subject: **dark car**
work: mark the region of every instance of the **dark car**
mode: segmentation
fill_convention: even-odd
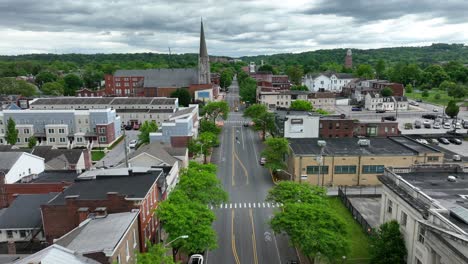
[[[386,116],[385,118],[384,116],[384,120],[392,121],[396,121],[397,120],[395,116]]]
[[[427,119],[435,120],[437,117],[436,115],[432,114],[426,114],[422,115],[422,118]]]
[[[354,111],[362,111],[362,108],[360,107],[352,107],[351,110]]]
[[[243,125],[245,127],[249,127],[249,123],[248,122],[244,122]]]
[[[462,141],[460,139],[456,138],[449,138],[448,141],[452,143],[457,145],[461,145],[462,143]]]
[[[124,129],[125,127],[125,130],[132,130],[133,128],[133,126],[131,125],[125,125]]]
[[[446,138],[440,137],[442,138],[438,138],[439,142],[446,145],[450,144],[449,140],[446,139]]]
[[[384,113],[387,111],[385,110],[376,110],[376,113]]]
[[[422,102],[422,99],[416,99],[416,102]]]

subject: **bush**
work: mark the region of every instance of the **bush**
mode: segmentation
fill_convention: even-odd
[[[434,95],[434,99],[439,100],[441,99],[441,95],[438,93]]]
[[[428,97],[429,96],[429,92],[426,90],[425,89],[422,93],[422,97]]]

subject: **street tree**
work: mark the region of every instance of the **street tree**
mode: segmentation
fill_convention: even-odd
[[[302,81],[302,78],[304,74],[303,68],[301,66],[297,65],[292,65],[288,67],[286,71],[287,75],[288,75],[291,82],[296,85],[300,85]]]
[[[358,77],[369,79],[375,78],[374,77],[374,70],[373,70],[371,65],[365,64],[360,64],[357,68],[355,72],[355,75]]]
[[[311,102],[304,100],[295,100],[290,104],[290,108],[291,110],[304,111],[311,111],[313,108]]]
[[[204,106],[204,111],[207,116],[215,122],[216,122],[216,119],[220,116],[225,120],[227,120],[229,112],[229,106],[227,102],[225,101],[216,101],[214,102],[210,102]]]
[[[59,96],[64,94],[64,88],[62,83],[53,81],[55,82],[48,82],[43,84],[41,88],[41,90],[44,94],[48,95]]]
[[[64,95],[73,96],[75,96],[75,92],[83,85],[83,83],[82,79],[78,76],[74,74],[68,74],[63,78],[64,82]]]
[[[147,243],[148,245],[148,251],[143,253],[137,252],[137,264],[153,264],[157,263],[166,264],[174,264],[177,262],[174,262],[171,256],[166,256],[168,249],[161,243],[153,244]]]
[[[411,84],[407,84],[409,85],[406,85],[405,90],[406,93],[412,93],[414,88],[413,87]]]
[[[309,91],[308,87],[305,85],[293,85],[291,88],[291,90],[305,91]]]
[[[150,141],[150,136],[149,136],[151,132],[157,132],[158,128],[158,127],[155,121],[147,121],[147,120],[140,126],[139,130],[140,132],[138,136],[140,143],[144,144],[148,144]]]
[[[452,118],[456,117],[458,115],[459,111],[459,107],[454,100],[450,100],[452,101],[449,101],[445,110],[445,113]]]
[[[196,153],[200,153],[204,158],[204,164],[208,163],[207,162],[207,158],[211,153],[213,147],[219,145],[219,141],[216,134],[209,132],[204,132],[199,134],[198,138],[196,140]]]
[[[266,106],[261,104],[254,104],[247,108],[244,112],[244,117],[249,117],[253,119],[254,125],[253,127],[255,130],[262,131],[262,140],[265,140],[266,134],[267,131],[273,134],[275,127],[274,119],[274,115],[272,113],[268,112]]]
[[[33,148],[37,145],[37,141],[36,137],[32,136],[30,138],[29,136],[28,143],[28,148],[32,149]]]
[[[43,71],[41,72],[35,76],[35,83],[40,87],[44,84],[46,83],[53,82],[57,81],[58,77],[57,75],[49,71]]]
[[[179,100],[179,104],[186,107],[190,104],[191,100],[191,96],[189,91],[185,88],[179,88],[170,94],[171,99],[172,98],[178,98]]]
[[[381,224],[376,233],[372,238],[371,243],[371,263],[382,264],[400,264],[407,263],[407,250],[405,246],[405,242],[403,236],[400,231],[400,227],[398,222],[394,220]]]
[[[459,99],[461,99],[467,96],[468,94],[468,87],[461,84],[458,84],[456,85],[447,89],[447,94],[452,97]]]
[[[376,76],[379,80],[380,79],[384,78],[385,68],[386,68],[385,61],[383,59],[379,59],[375,67]]]
[[[387,87],[383,88],[380,92],[380,94],[384,97],[388,97],[393,95],[393,90],[391,88]]]
[[[264,165],[265,167],[270,169],[274,174],[278,170],[282,170],[286,168],[285,160],[286,156],[289,152],[289,144],[287,139],[283,138],[268,138],[265,142],[266,148],[262,153],[262,157],[265,157],[266,161]]]
[[[188,168],[181,173],[180,180],[177,187],[186,194],[191,201],[196,201],[202,204],[208,204],[216,206],[224,202],[227,202],[228,196],[224,190],[220,181],[215,174],[211,169],[212,164],[204,164],[199,166],[195,165],[196,162],[191,161]]]
[[[242,101],[251,103],[256,102],[256,97],[257,83],[253,78],[249,77],[248,77],[243,80],[239,80],[239,95]]]
[[[208,209],[207,205],[192,200],[181,190],[177,188],[171,192],[168,199],[162,202],[156,211],[156,214],[168,235],[168,240],[171,241],[183,235],[188,235],[188,239],[180,239],[176,240],[171,244],[174,261],[178,252],[182,251],[188,254],[202,252],[206,250],[211,250],[217,247],[217,241],[216,234],[211,225],[215,219],[214,213]]]
[[[22,95],[27,97],[32,96],[37,94],[35,86],[23,80],[17,80],[14,78],[0,78],[0,94],[5,95]]]
[[[348,241],[346,238],[347,232],[345,223],[341,219],[326,203],[306,203],[299,202],[295,203],[285,203],[282,211],[276,212],[270,223],[273,230],[277,233],[283,232],[287,233],[293,245],[299,249],[307,256],[313,258],[320,256],[326,258],[329,262],[333,262],[348,252]]]
[[[219,128],[214,122],[210,122],[212,121],[207,119],[202,119],[200,122],[200,130],[199,128],[200,133],[207,132],[214,133],[212,134],[219,135],[221,132],[221,128]]]
[[[14,145],[17,143],[18,135],[18,131],[16,128],[16,124],[14,120],[10,117],[7,122],[7,127],[6,131],[5,138],[8,144],[13,145]]]
[[[227,69],[226,69],[222,71],[220,78],[220,85],[224,90],[232,84],[233,74],[231,70]]]
[[[300,183],[294,182],[294,178],[293,181],[282,181],[277,184],[274,188],[270,189],[268,194],[266,200],[270,202],[286,204],[287,203],[296,203],[300,202],[305,203],[323,203],[327,196],[326,190],[325,188],[309,184],[310,183]]]

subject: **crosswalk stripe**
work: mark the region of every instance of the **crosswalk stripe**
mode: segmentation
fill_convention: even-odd
[[[235,202],[234,207],[237,208],[237,204]]]
[[[257,207],[256,206],[255,202],[254,204],[253,202],[253,208]]]
[[[244,203],[244,208],[247,208],[246,203]]]
[[[270,203],[267,203],[267,207],[269,208],[270,207]]]
[[[250,208],[273,208],[282,207],[283,205],[282,203],[278,203],[262,202],[264,203],[257,202],[259,203],[251,202],[241,202],[237,203],[223,203],[219,205],[219,209],[225,209]],[[207,205],[207,209],[208,208],[212,210],[218,209],[217,205]]]
[[[251,208],[251,203],[248,203],[248,207]]]
[[[230,210],[232,207],[232,202],[230,205]]]
[[[277,206],[280,207],[281,206],[280,203],[277,203]]]
[[[263,203],[263,207],[265,207],[265,203]]]
[[[222,205],[221,203],[220,208],[222,208],[223,204]]]
[[[262,207],[261,206],[259,202],[258,204],[258,208]]]
[[[227,208],[227,206],[229,205],[225,204],[225,208]]]

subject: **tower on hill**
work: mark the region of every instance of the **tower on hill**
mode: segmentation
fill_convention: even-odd
[[[206,44],[204,32],[203,21],[201,21],[200,41],[200,45],[198,65],[198,83],[201,84],[210,84],[211,82],[210,65],[209,61],[209,57]]]
[[[345,68],[349,69],[352,68],[352,53],[351,49],[348,49],[346,54],[345,61]]]

